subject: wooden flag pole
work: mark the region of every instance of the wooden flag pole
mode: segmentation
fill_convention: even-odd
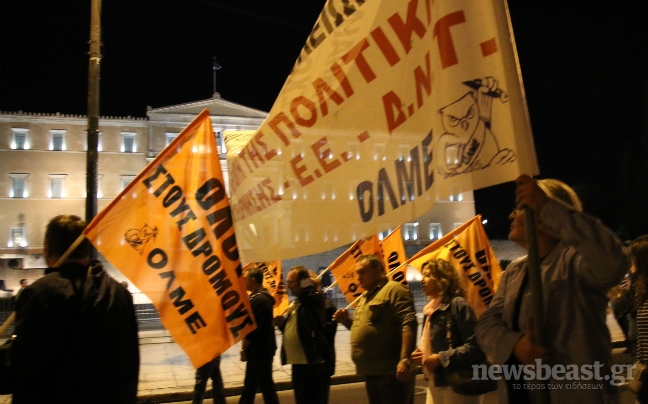
[[[533,322],[533,331],[532,340],[534,344],[546,346],[546,336],[544,332],[544,319],[543,296],[540,263],[538,239],[535,212],[525,205],[524,210],[524,215],[527,245],[528,259],[528,269],[529,283],[531,294],[531,310]],[[547,389],[533,389],[534,402],[537,404],[550,404],[550,398]],[[533,383],[543,383],[541,380],[537,380]]]

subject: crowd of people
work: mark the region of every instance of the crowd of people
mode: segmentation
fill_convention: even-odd
[[[529,403],[534,402],[534,380],[524,372],[500,380],[495,392],[467,392],[456,387],[459,372],[477,364],[524,369],[545,364],[554,369],[573,369],[597,368],[594,377],[578,379],[578,388],[571,388],[573,380],[553,375],[542,383],[556,387],[545,392],[551,402],[619,403],[618,389],[613,382],[610,335],[606,323],[606,311],[610,303],[626,334],[628,352],[636,354],[637,361],[648,366],[648,235],[636,240],[627,248],[600,220],[583,212],[579,198],[568,185],[556,180],[539,180],[523,175],[516,180],[515,208],[509,217],[511,224],[509,239],[528,249],[525,220],[533,216],[537,226],[537,239],[544,319],[541,325],[533,319],[529,256],[518,258],[504,272],[488,309],[478,319],[467,300],[462,278],[450,262],[436,258],[422,265],[422,288],[429,301],[423,309],[423,327],[417,342],[419,324],[412,295],[408,287],[388,279],[382,259],[371,254],[359,257],[355,269],[357,280],[364,290],[353,311],[336,309],[321,288],[317,276],[301,265],[289,270],[285,283],[294,300],[282,316],[273,315],[274,299],[263,286],[263,271],[253,266],[243,273],[257,327],[241,343],[240,360],[246,363],[244,385],[239,404],[252,404],[258,390],[267,404],[279,403],[272,375],[272,361],[277,351],[275,328],[282,333],[281,364],[291,366],[295,403],[329,403],[330,380],[335,371],[335,338],[338,322],[350,330],[351,357],[364,381],[369,404],[409,404],[414,402],[414,377],[421,369],[428,383],[426,404],[479,403]],[[16,337],[11,353],[16,372],[14,403],[68,402],[123,403],[136,402],[139,359],[135,316],[131,294],[104,272],[99,263],[88,260],[89,245],[85,241],[66,258],[61,258],[81,233],[86,223],[76,216],[56,216],[48,225],[45,237],[46,276],[23,289],[17,302]],[[197,370],[193,403],[202,403],[208,379],[212,378],[214,403],[226,403],[220,368],[220,356]],[[648,383],[636,394],[638,403],[648,403]],[[622,295],[629,300],[623,306],[614,300]],[[545,334],[541,343],[535,338],[538,328]],[[648,372],[637,377],[648,380]],[[535,214],[524,216],[525,208]]]

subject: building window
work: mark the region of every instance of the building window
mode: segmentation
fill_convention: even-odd
[[[120,151],[127,153],[132,153],[136,152],[135,135],[137,134],[133,133],[123,132],[122,135],[122,150]]]
[[[378,236],[379,240],[383,241],[381,240],[385,239],[391,232],[391,229],[389,229],[379,233]]]
[[[166,145],[164,146],[168,146],[179,134],[180,133],[166,133]]]
[[[65,194],[63,185],[66,174],[51,174],[53,175],[48,175],[50,182],[49,198],[64,198]]]
[[[24,227],[20,226],[21,227],[11,227],[10,231],[11,231],[9,240],[8,247],[26,247],[27,245]]]
[[[20,150],[24,150],[29,149],[27,134],[28,136],[28,130],[19,128],[13,128],[13,137],[11,145],[11,149]]]
[[[65,131],[59,130],[51,130],[51,135],[50,150],[57,151],[61,151],[66,150],[65,140],[64,135],[65,135]]]
[[[430,240],[437,240],[441,238],[443,236],[440,223],[430,223],[430,232],[429,236]]]
[[[218,153],[223,154],[227,153],[226,152],[223,135],[223,133],[221,130],[217,130],[216,132],[215,130],[217,149],[218,149]]]
[[[122,175],[121,178],[121,190],[123,190],[132,182],[135,177],[134,175]]]
[[[15,198],[27,198],[28,194],[26,187],[26,180],[29,174],[10,174],[12,181],[12,187],[10,191],[10,197]]]
[[[417,222],[415,223],[406,223],[404,226],[404,240],[417,240],[418,238],[418,227],[419,223]]]

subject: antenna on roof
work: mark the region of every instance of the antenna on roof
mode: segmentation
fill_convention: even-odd
[[[218,95],[217,90],[217,85],[216,87],[217,81],[217,70],[220,70],[222,67],[216,62],[216,58],[214,55],[213,60],[213,94],[214,96]]]

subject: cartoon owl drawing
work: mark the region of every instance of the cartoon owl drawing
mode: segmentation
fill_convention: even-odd
[[[495,80],[491,77],[463,83],[474,89],[457,100],[439,110],[443,132],[436,144],[437,164],[439,173],[445,177],[452,176],[485,168],[492,164],[503,164],[515,160],[515,154],[511,149],[500,149],[496,136],[491,132],[491,104],[493,98],[499,98],[506,103],[506,93],[498,88]]]

